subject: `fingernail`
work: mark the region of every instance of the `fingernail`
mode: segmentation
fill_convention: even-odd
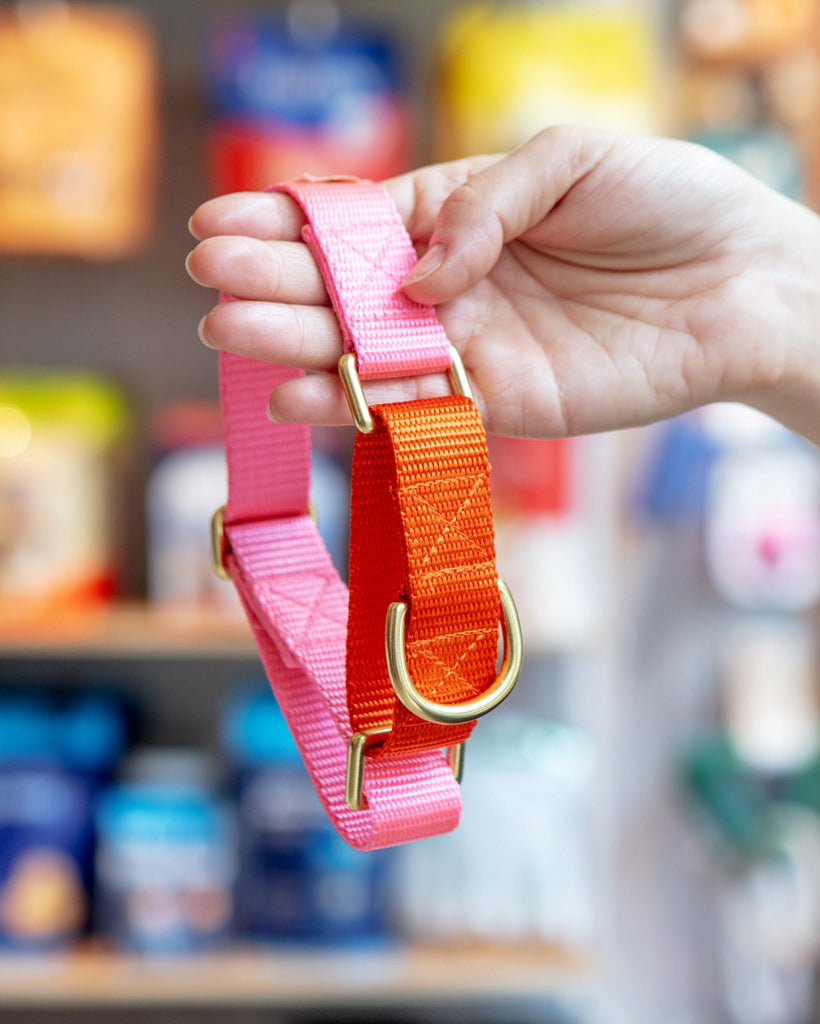
[[[197,328],[197,333],[200,340],[205,346],[212,349],[217,348],[206,339],[204,327],[207,317],[207,313],[199,322]]]
[[[193,215],[188,219],[187,225],[188,231],[194,238],[198,238],[198,237],[192,227]]]
[[[429,276],[443,264],[447,254],[446,245],[438,243],[426,252],[402,283],[402,288],[419,282]]]
[[[281,422],[278,416],[274,412],[271,407],[270,399],[266,410],[266,414],[269,421],[274,423]]]
[[[188,255],[185,260],[185,268],[187,272],[194,282],[200,285],[204,285],[196,276],[192,271],[190,267],[190,261],[194,251],[193,249]]]

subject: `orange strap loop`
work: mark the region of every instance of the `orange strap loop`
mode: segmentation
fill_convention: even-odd
[[[371,434],[356,433],[352,481],[349,610],[347,646],[347,691],[351,725],[354,733],[388,727],[392,730],[372,755],[397,755],[462,743],[476,724],[440,725],[416,717],[397,698],[389,681],[385,653],[385,619],[389,604],[400,599],[407,603],[406,659],[413,681],[420,694],[443,704],[461,703],[481,694],[495,681],[500,611],[489,488],[489,464],[483,427],[474,403],[462,395],[370,407],[377,428]]]

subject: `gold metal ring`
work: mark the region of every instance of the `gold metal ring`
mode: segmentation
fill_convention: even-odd
[[[348,743],[346,767],[345,788],[345,802],[347,807],[352,810],[357,811],[364,809],[363,794],[364,768],[364,755],[368,743],[380,737],[384,737],[391,732],[391,727],[384,727],[353,733]]]
[[[231,580],[225,564],[225,558],[228,551],[228,544],[224,522],[226,506],[222,505],[214,513],[211,519],[211,566],[215,574],[222,580],[227,581]],[[317,524],[317,515],[313,503],[309,501],[307,507],[307,513]]]
[[[380,727],[352,734],[348,743],[345,782],[345,803],[350,810],[360,811],[366,808],[363,792],[365,755],[367,747],[376,741],[385,737],[391,732],[391,727]],[[460,783],[463,775],[465,742],[447,747],[447,760],[453,772],[456,782]]]
[[[214,513],[211,520],[211,562],[214,573],[222,580],[229,581],[230,577],[225,566],[226,540],[224,526],[224,515],[226,506],[222,505]]]
[[[354,422],[358,430],[364,433],[373,432],[374,426],[358,373],[355,353],[348,353],[341,357],[338,364],[338,372]],[[448,374],[453,392],[468,398],[473,398],[469,382],[461,357],[454,347],[450,345],[451,364]]]
[[[389,606],[386,619],[385,637],[388,674],[395,693],[404,706],[419,718],[438,724],[462,724],[482,717],[499,705],[511,692],[521,671],[523,653],[520,622],[513,598],[505,582],[499,578],[498,582],[505,647],[501,669],[494,683],[478,697],[462,703],[446,705],[430,700],[418,692],[409,674],[405,653],[405,624],[407,605],[403,602],[394,602]]]

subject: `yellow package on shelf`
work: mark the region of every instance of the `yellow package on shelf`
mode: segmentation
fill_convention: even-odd
[[[619,130],[649,132],[657,120],[652,28],[650,22],[630,5],[543,6],[522,4],[496,5],[481,3],[460,7],[445,28],[440,51],[440,96],[437,153],[443,159],[475,154],[508,151],[550,124],[572,122]]]
[[[112,7],[44,3],[9,6],[0,15],[0,252],[66,254],[98,258],[121,258],[143,247],[151,234],[156,138],[154,42],[144,21],[136,12]]]
[[[112,456],[115,444],[123,435],[128,422],[127,406],[119,390],[107,380],[90,374],[0,374],[0,635],[47,616],[67,614],[109,598],[114,588],[114,559],[111,533],[112,507]]]

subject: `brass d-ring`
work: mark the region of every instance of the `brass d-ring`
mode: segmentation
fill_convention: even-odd
[[[398,699],[416,716],[436,724],[461,724],[472,721],[490,712],[508,696],[517,681],[522,665],[522,638],[519,618],[511,593],[505,582],[499,578],[498,582],[505,646],[503,661],[499,674],[493,684],[478,697],[462,703],[446,705],[430,700],[418,692],[409,674],[405,653],[405,624],[407,605],[403,602],[394,602],[388,608],[385,632],[387,667],[390,680]]]

